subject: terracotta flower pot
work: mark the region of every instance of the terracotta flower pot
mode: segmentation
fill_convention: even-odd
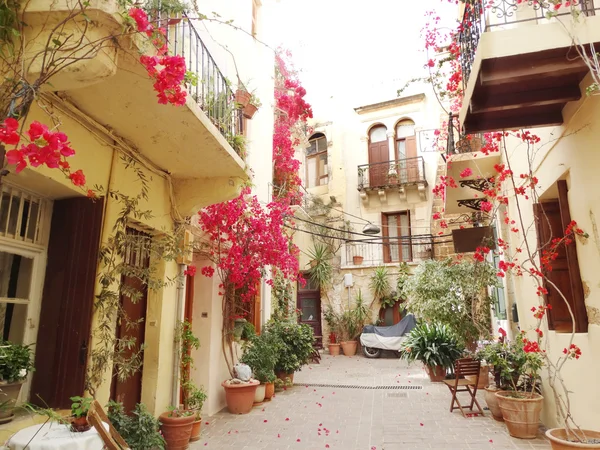
[[[91,429],[91,426],[87,420],[87,416],[82,416],[84,417],[73,418],[71,421],[71,431],[76,432],[85,432]]]
[[[221,383],[225,390],[227,407],[232,414],[247,414],[252,410],[256,390],[260,383],[256,380],[252,380],[248,383],[234,384],[230,384],[228,379]]]
[[[445,379],[446,375],[446,368],[445,368],[441,366],[426,366],[426,371],[429,377],[431,382],[441,382]]]
[[[356,341],[344,341],[346,342],[341,342],[341,346],[344,354],[346,356],[352,356],[356,355],[358,342]]]
[[[522,398],[516,397],[514,391],[500,391],[495,394],[498,399],[499,406],[502,412],[503,418],[507,426],[510,435],[514,437],[525,439],[533,439],[537,436],[543,399],[542,395],[522,392],[518,393]]]
[[[190,438],[190,442],[194,442],[199,440],[201,435],[201,427],[202,421],[201,417],[196,416],[196,420],[193,423]]]
[[[502,412],[499,406],[497,397],[494,394],[500,390],[496,388],[485,388],[484,398],[489,409],[494,419],[501,422],[504,420],[502,414]]]
[[[341,355],[340,354],[340,344],[333,343],[329,343],[331,344],[328,344],[328,347],[330,355],[335,356]]]
[[[588,440],[595,440],[599,443],[587,443],[575,442],[567,440],[567,434],[565,429],[559,428],[546,430],[546,436],[551,442],[551,446],[553,450],[589,449],[600,449],[600,431],[582,430]]]
[[[274,383],[265,383],[265,401],[270,401],[273,396],[275,392],[275,387]]]
[[[180,417],[169,417],[170,412],[165,412],[159,416],[160,428],[167,445],[167,450],[187,450],[190,439],[193,425],[196,419],[195,415]]]
[[[0,385],[0,403],[6,403],[0,411],[0,424],[10,422],[14,417],[14,407],[18,398],[23,382],[14,383],[4,384]]]
[[[293,383],[294,377],[294,373],[289,373],[282,371],[277,371],[276,374],[277,378],[285,382],[286,378],[289,378],[291,383]]]
[[[353,256],[353,265],[361,265],[363,261],[363,256]]]
[[[258,109],[256,106],[249,103],[243,108],[242,112],[244,117],[248,119],[252,119],[254,115],[257,111]]]
[[[237,89],[236,93],[235,94],[235,102],[239,104],[241,108],[243,108],[247,106],[249,102],[251,97],[251,93],[245,90],[241,89]]]
[[[263,403],[265,398],[266,392],[266,388],[265,384],[262,383],[256,388],[254,400],[254,404],[259,404]]]

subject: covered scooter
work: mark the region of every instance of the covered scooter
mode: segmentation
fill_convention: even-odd
[[[399,351],[406,335],[416,326],[416,320],[413,314],[407,314],[400,322],[392,326],[384,327],[380,327],[372,325],[366,325],[363,329],[360,339],[364,355],[368,358],[377,358],[381,355],[381,350],[386,350]]]

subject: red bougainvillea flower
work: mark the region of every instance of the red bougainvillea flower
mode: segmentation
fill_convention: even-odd
[[[463,178],[465,178],[472,175],[473,173],[472,169],[467,167],[460,173],[460,177]]]
[[[195,265],[188,265],[186,269],[184,271],[184,275],[193,277],[194,276],[195,276],[197,269]]]
[[[69,177],[74,185],[77,186],[84,186],[86,181],[85,176],[82,171],[83,170],[77,170],[77,171],[70,174]]]
[[[18,132],[18,121],[13,118],[6,118],[0,126],[0,143],[8,145],[16,145],[19,143],[20,139]]]
[[[214,268],[210,266],[203,266],[201,270],[201,274],[206,277],[211,278],[214,274]]]
[[[581,349],[575,344],[571,344],[569,348],[565,348],[564,347],[563,352],[568,358],[573,359],[579,359],[581,355]]]

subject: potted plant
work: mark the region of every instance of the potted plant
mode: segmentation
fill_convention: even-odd
[[[84,432],[90,429],[91,427],[87,420],[87,415],[93,399],[92,397],[86,397],[76,396],[69,399],[72,401],[71,410],[71,430],[75,432]]]
[[[6,423],[11,421],[14,416],[14,407],[17,401],[23,383],[29,372],[34,370],[30,345],[15,344],[7,341],[0,341],[0,423]]]
[[[254,115],[257,111],[262,105],[260,101],[253,92],[252,94],[247,105],[244,107],[242,112],[244,116],[248,119],[252,119]]]
[[[159,416],[160,428],[168,450],[184,450],[188,448],[193,424],[196,419],[195,414],[191,411],[176,408],[172,408],[168,411],[163,413]]]
[[[288,377],[293,384],[294,372],[301,370],[302,366],[308,363],[313,350],[314,337],[312,328],[308,325],[298,323],[292,319],[273,319],[267,324],[265,332],[273,333],[282,343],[275,366],[275,372],[278,378],[284,380]]]
[[[252,370],[248,365],[241,363],[234,366],[233,370],[235,378],[223,381],[222,385],[225,391],[227,407],[230,413],[235,414],[248,414],[252,409],[254,402],[256,391],[261,382],[252,378]]]
[[[184,385],[182,385],[182,390],[184,393],[184,409],[193,413],[195,416],[190,437],[191,442],[199,440],[201,433],[201,425],[202,421],[201,412],[203,405],[207,398],[206,393],[203,388],[199,388],[190,380]]]
[[[398,184],[399,175],[398,172],[398,168],[395,164],[391,164],[390,166],[387,174],[388,184]]]
[[[449,327],[444,324],[435,322],[433,323],[422,323],[417,325],[408,335],[402,344],[400,352],[400,356],[409,362],[418,361],[424,364],[431,382],[440,382],[444,380],[447,369],[452,368],[457,359],[463,354],[464,350],[455,334],[450,331]]]
[[[339,328],[339,319],[337,315],[331,306],[329,304],[324,313],[324,318],[330,331],[329,335],[329,339],[328,348],[330,355],[334,356],[338,356],[340,353],[340,345],[337,341],[337,337],[336,332]]]
[[[255,394],[255,403],[261,403],[265,400],[267,393],[267,385],[269,388],[269,400],[274,393],[275,369],[275,365],[278,359],[278,354],[282,346],[282,343],[277,336],[269,332],[264,332],[260,335],[256,335],[247,342],[244,349],[244,353],[240,361],[248,366],[252,369],[254,377],[261,383],[258,387]]]
[[[137,404],[130,415],[125,414],[122,403],[110,401],[107,406],[107,415],[109,420],[128,445],[133,449],[146,450],[164,450],[166,443],[160,432],[160,423],[147,409],[143,403]]]
[[[235,101],[237,105],[238,108],[241,109],[245,108],[248,104],[250,100],[252,94],[250,93],[242,83],[240,83],[235,93]]]
[[[370,320],[370,310],[364,302],[361,290],[359,290],[355,302],[354,308],[345,311],[340,314],[338,322],[338,333],[341,338],[341,347],[345,356],[354,356],[357,351],[358,343],[357,339],[361,334],[365,324]]]
[[[353,258],[353,265],[360,265],[363,263],[364,257],[360,255],[354,255]]]

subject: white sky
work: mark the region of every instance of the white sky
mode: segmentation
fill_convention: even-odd
[[[333,97],[335,101],[354,107],[395,98],[397,89],[403,86],[407,80],[424,73],[425,55],[420,31],[426,21],[425,12],[435,8],[451,25],[456,15],[456,6],[449,4],[447,0],[278,0],[274,9],[265,11],[265,28],[270,31],[266,38],[270,44],[291,50],[296,68],[301,70],[301,79],[307,91],[307,99],[317,112],[321,103]]]

